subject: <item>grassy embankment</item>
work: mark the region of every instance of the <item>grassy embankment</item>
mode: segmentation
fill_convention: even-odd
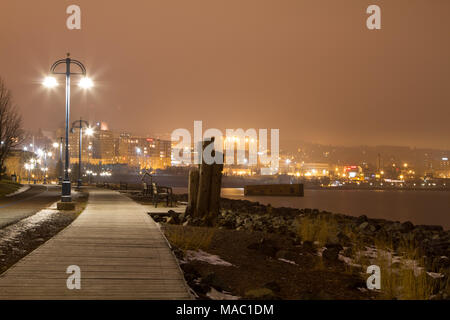
[[[6,196],[6,195],[14,192],[21,188],[22,185],[18,183],[13,182],[8,180],[0,180],[0,197],[2,197]]]

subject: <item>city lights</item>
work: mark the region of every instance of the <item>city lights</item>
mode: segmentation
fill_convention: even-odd
[[[44,155],[44,151],[42,149],[38,149],[36,152],[36,154],[40,157],[42,157]]]

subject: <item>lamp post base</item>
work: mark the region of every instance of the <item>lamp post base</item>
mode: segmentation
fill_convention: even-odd
[[[62,183],[62,191],[61,202],[70,202],[72,201],[71,194],[71,184],[70,180],[64,180]]]

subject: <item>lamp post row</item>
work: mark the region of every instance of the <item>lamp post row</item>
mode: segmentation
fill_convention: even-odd
[[[80,86],[87,88],[92,87],[92,81],[86,77],[86,68],[80,61],[70,58],[70,53],[68,53],[66,58],[57,61],[50,67],[50,73],[54,75],[65,75],[66,90],[65,105],[65,152],[64,175],[62,183],[62,189],[61,202],[72,202],[71,193],[71,184],[69,176],[69,134],[70,112],[70,95],[71,75],[80,75],[85,77],[80,82]],[[48,87],[54,87],[58,84],[55,78],[51,77],[47,77],[44,81],[44,85]],[[65,71],[63,72],[55,70],[61,65],[65,65]],[[81,71],[77,72],[73,72],[70,66],[76,66]],[[80,146],[81,144],[81,136],[80,138]],[[81,151],[80,156],[81,158]]]

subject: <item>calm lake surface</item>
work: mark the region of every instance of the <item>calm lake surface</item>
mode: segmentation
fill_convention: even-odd
[[[244,188],[222,188],[222,197],[234,199],[244,199],[252,201],[256,201],[266,205],[270,203],[273,207],[278,207],[309,208],[330,211],[328,212],[339,213],[356,216],[365,215],[371,218],[381,218],[401,222],[410,221],[416,224],[441,225],[446,229],[450,229],[450,192],[442,191],[403,191],[381,190],[311,190],[305,189],[305,197],[278,197],[256,196],[244,196]],[[182,188],[174,191],[187,193],[187,188]]]

